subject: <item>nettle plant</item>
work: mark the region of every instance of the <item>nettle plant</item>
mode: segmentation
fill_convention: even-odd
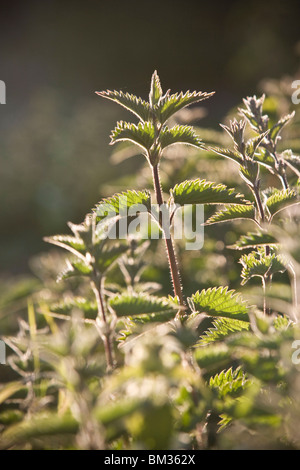
[[[152,77],[148,103],[132,94],[114,91],[97,92],[100,96],[111,100],[126,108],[139,118],[138,124],[120,121],[111,133],[111,145],[123,141],[129,141],[140,147],[152,171],[155,202],[159,210],[154,213],[151,194],[149,190],[140,191],[130,190],[102,200],[94,209],[92,215],[88,215],[83,226],[70,225],[76,237],[58,236],[47,238],[47,241],[63,247],[77,255],[77,260],[70,265],[71,273],[88,276],[97,301],[98,315],[95,322],[104,342],[108,367],[112,368],[114,363],[112,350],[113,324],[107,320],[108,309],[118,316],[129,316],[152,313],[152,322],[159,320],[157,314],[164,310],[162,302],[166,303],[165,307],[166,311],[177,309],[176,319],[183,323],[189,318],[188,307],[194,312],[205,308],[210,302],[229,303],[234,315],[236,306],[240,309],[239,295],[225,288],[216,288],[198,292],[190,298],[185,298],[171,230],[172,223],[176,220],[175,213],[180,207],[208,204],[218,205],[227,204],[229,213],[243,211],[254,215],[254,205],[237,191],[222,184],[199,179],[182,181],[170,189],[170,198],[164,202],[159,172],[159,167],[165,148],[175,144],[188,144],[205,151],[205,146],[191,126],[182,125],[168,126],[168,120],[179,110],[210,97],[214,93],[192,92],[170,94],[169,90],[163,94],[158,75],[155,71]],[[173,288],[173,297],[161,299],[132,292],[110,297],[107,306],[104,297],[105,270],[126,250],[126,243],[121,245],[111,240],[117,238],[116,234],[123,218],[129,219],[141,211],[146,211],[154,219],[165,242]],[[240,167],[250,179],[250,166],[254,164],[258,175],[258,163],[252,161],[253,155],[267,133],[250,141],[247,147],[248,156],[244,157],[245,165]],[[234,123],[230,131],[240,142],[236,151],[245,145],[243,141],[244,125],[239,126]],[[254,189],[255,198],[259,198],[256,180],[255,184],[249,183]],[[113,247],[108,250],[104,248],[111,243]],[[244,319],[243,311],[237,316]]]
[[[98,92],[100,96],[111,100],[126,108],[139,118],[139,123],[137,124],[120,121],[112,132],[111,139],[111,144],[123,141],[130,141],[140,147],[152,170],[153,182],[157,204],[161,211],[164,204],[159,172],[159,167],[165,148],[175,144],[186,144],[194,146],[200,149],[204,147],[200,139],[196,134],[191,126],[177,125],[169,128],[167,122],[176,112],[192,104],[197,103],[210,97],[214,93],[192,92],[170,94],[170,90],[163,94],[159,78],[156,71],[152,76],[148,102],[128,93],[114,91]],[[158,221],[164,236],[172,280],[174,295],[179,299],[179,305],[184,306],[184,301],[179,271],[172,238],[166,231],[162,224],[162,218],[160,214]],[[185,193],[193,193],[193,188],[188,187],[188,183],[175,187],[171,194],[174,203],[185,203],[181,196]],[[217,191],[205,182],[196,181],[197,193],[203,192],[203,197],[207,194]],[[151,205],[150,193],[143,193],[128,204],[137,204],[146,202],[147,206]],[[126,195],[132,200],[133,190]],[[170,210],[169,219],[169,226],[173,215]],[[167,204],[171,206],[170,199]],[[197,203],[197,199],[191,203]]]
[[[213,93],[195,92],[163,93],[158,75],[153,73],[148,101],[121,91],[97,92],[99,96],[115,102],[134,114],[138,123],[119,121],[111,135],[111,144],[127,141],[139,147],[151,169],[154,191],[131,189],[101,200],[80,225],[69,224],[72,234],[47,237],[46,241],[68,251],[67,267],[59,276],[60,281],[77,278],[85,285],[84,296],[69,295],[57,302],[43,300],[36,306],[49,327],[38,329],[32,304],[29,309],[28,324],[23,321],[19,335],[6,339],[16,354],[9,360],[13,370],[22,377],[0,390],[0,427],[3,448],[56,448],[165,449],[174,447],[195,449],[275,446],[300,447],[300,436],[293,433],[300,414],[296,398],[299,392],[297,364],[290,359],[293,341],[299,337],[298,321],[300,313],[297,291],[299,284],[299,241],[291,236],[299,230],[299,214],[290,207],[298,203],[299,158],[290,150],[279,150],[280,131],[294,116],[289,115],[274,123],[263,112],[264,98],[249,97],[244,102],[245,108],[239,110],[242,118],[221,126],[229,135],[233,144],[231,149],[206,146],[191,126],[176,124],[170,128],[170,119],[180,110],[211,97]],[[254,304],[229,286],[213,286],[188,296],[181,282],[180,265],[176,258],[173,228],[179,211],[205,205],[222,207],[205,221],[205,226],[241,220],[252,223],[256,230],[241,236],[231,248],[246,251],[240,259],[242,285],[258,277],[262,280],[262,301]],[[231,159],[237,164],[247,197],[238,190],[222,184],[199,178],[177,182],[166,197],[161,185],[159,168],[166,149],[174,144],[184,144]],[[173,291],[168,297],[159,296],[160,284],[142,278],[147,266],[146,255],[151,246],[151,236],[165,244]],[[286,272],[290,275],[293,307],[287,302],[279,308],[270,294],[274,275]],[[131,223],[135,228],[141,213],[155,224],[147,232],[149,240],[130,233]],[[267,172],[277,179],[280,187],[268,187]],[[23,401],[14,395],[22,392]],[[243,431],[243,443],[238,439]]]
[[[242,286],[252,278],[257,276],[261,278],[264,294],[263,310],[265,314],[272,314],[267,304],[267,291],[271,286],[273,274],[287,270],[291,273],[293,280],[292,284],[294,304],[294,319],[298,319],[299,315],[295,287],[295,274],[293,263],[284,258],[280,252],[277,241],[272,234],[274,225],[280,217],[282,211],[299,202],[299,190],[298,185],[293,186],[289,184],[286,171],[287,166],[295,175],[299,175],[297,167],[299,163],[299,157],[293,155],[290,149],[279,153],[277,149],[282,128],[293,118],[295,113],[289,114],[282,118],[277,122],[271,125],[269,116],[263,113],[263,105],[265,96],[258,98],[254,96],[244,100],[245,108],[239,109],[240,114],[244,119],[230,121],[229,126],[221,125],[231,138],[233,142],[233,149],[227,149],[211,148],[214,152],[231,159],[239,165],[240,175],[245,182],[253,198],[249,205],[230,205],[215,214],[207,221],[207,225],[239,219],[245,219],[253,221],[257,227],[256,232],[249,232],[238,240],[232,248],[239,250],[252,249],[250,253],[243,255],[240,259],[242,267]],[[275,187],[264,187],[264,175],[261,168],[266,168],[271,174],[277,176],[283,189]],[[247,121],[257,135],[249,140],[245,139],[245,132]]]

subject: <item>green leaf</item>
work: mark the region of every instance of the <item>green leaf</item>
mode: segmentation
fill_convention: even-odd
[[[89,248],[94,244],[95,240],[95,233],[96,219],[95,214],[88,214],[85,218],[84,222],[80,224],[74,224],[68,221],[68,225],[77,238],[78,238],[82,239],[87,248]]]
[[[155,71],[152,76],[150,89],[149,98],[150,105],[152,109],[158,104],[162,96],[162,90],[159,77],[157,73],[157,71]]]
[[[68,298],[61,302],[51,305],[50,308],[51,312],[57,313],[63,315],[69,316],[74,309],[79,309],[84,313],[84,317],[88,319],[96,319],[98,312],[96,302],[92,302],[85,298],[81,297],[76,297],[72,298]]]
[[[286,162],[287,166],[299,177],[300,173],[300,156],[293,154],[292,150],[288,149],[281,153],[280,157],[283,158],[283,161]]]
[[[243,99],[246,109],[239,108],[239,113],[247,119],[253,129],[258,132],[262,132],[267,131],[269,119],[267,115],[263,115],[263,105],[265,98],[264,94],[259,98],[257,98],[256,95]]]
[[[208,372],[214,373],[219,370],[221,370],[225,367],[232,362],[230,350],[224,343],[203,346],[196,348],[194,353],[194,357],[199,367],[206,370]]]
[[[49,237],[44,237],[43,240],[47,242],[65,249],[70,252],[79,257],[82,257],[86,251],[86,247],[83,241],[79,238],[73,237],[74,236],[62,235],[57,235]]]
[[[291,320],[286,316],[283,316],[279,315],[273,320],[274,328],[279,331],[284,331],[288,329],[288,328],[291,324]]]
[[[277,240],[271,235],[265,232],[257,232],[255,233],[247,233],[247,235],[243,235],[237,240],[235,244],[227,247],[228,248],[240,250],[268,245],[270,246],[278,244]]]
[[[126,292],[113,297],[109,300],[109,304],[113,309],[118,317],[127,316],[132,316],[146,314],[168,313],[173,312],[174,315],[178,310],[178,305],[169,299],[152,296],[143,293],[137,294],[131,294]]]
[[[135,208],[141,210],[143,205],[146,210],[150,211],[151,207],[151,196],[149,191],[142,191],[128,190],[128,191],[116,194],[111,197],[102,200],[96,206],[93,210],[96,214],[97,218],[97,222],[101,221],[105,217],[113,217],[121,215],[126,216],[129,209],[135,210]]]
[[[228,287],[221,287],[215,288],[204,289],[200,292],[198,291],[192,295],[191,299],[194,310],[200,313],[205,313],[208,315],[218,317],[224,317],[244,321],[249,321],[248,313],[249,307],[245,301],[242,298],[240,294],[233,290],[228,290]]]
[[[270,129],[269,138],[272,140],[276,142],[281,131],[284,126],[294,117],[295,113],[295,111],[291,112],[293,113],[287,115],[282,118]]]
[[[252,158],[254,155],[256,151],[267,135],[269,134],[269,130],[267,130],[267,131],[251,139],[250,138],[246,144],[246,154],[250,157]]]
[[[234,370],[231,368],[227,370],[224,370],[220,373],[210,378],[209,383],[209,388],[216,391],[219,397],[222,398],[228,395],[236,397],[243,391],[249,382],[247,379],[246,375],[240,367]]]
[[[116,126],[111,135],[111,145],[123,141],[129,141],[141,147],[145,151],[149,150],[154,142],[155,132],[154,126],[150,121],[143,122],[139,122],[137,125],[133,123],[123,122],[125,121],[119,121]]]
[[[254,117],[252,113],[248,110],[243,109],[239,109],[241,115],[243,115],[248,121],[252,128],[253,129],[258,132],[259,132],[258,122]]]
[[[240,165],[244,164],[243,163],[243,157],[238,151],[229,149],[225,149],[218,147],[213,147],[211,146],[207,148],[217,154],[230,159],[239,164]]]
[[[185,93],[181,92],[170,95],[167,93],[161,98],[159,102],[155,107],[155,111],[158,118],[161,123],[165,123],[168,119],[178,111],[194,103],[197,103],[210,97],[215,93],[198,92],[194,91],[192,93],[188,91]]]
[[[152,323],[164,323],[174,319],[175,314],[174,310],[168,310],[161,312],[153,313],[138,315],[132,317],[131,320],[134,324],[138,324],[142,325]]]
[[[200,148],[204,147],[202,142],[200,138],[196,134],[191,126],[176,125],[175,127],[169,128],[166,126],[163,128],[160,134],[160,143],[162,148],[165,148],[171,145],[176,144],[186,144],[194,146]]]
[[[234,145],[234,149],[239,152],[243,155],[245,147],[244,140],[244,135],[246,123],[246,121],[244,120],[237,121],[235,118],[233,121],[230,120],[229,126],[228,126],[221,124],[219,125],[226,131],[233,141]]]
[[[224,185],[211,182],[204,180],[197,179],[195,180],[188,180],[176,185],[171,191],[171,195],[173,199],[174,203],[181,205],[190,204],[229,204],[227,203],[235,204],[248,203],[242,194],[237,193],[234,189],[229,189]]]
[[[242,280],[242,285],[246,284],[250,278],[257,276],[263,278],[267,274],[272,275],[278,272],[284,272],[286,269],[285,264],[283,258],[275,253],[271,253],[270,255],[266,255],[262,250],[260,251],[254,251],[248,254],[241,257],[239,262],[243,265],[241,274]]]
[[[237,205],[229,205],[224,209],[217,212],[213,215],[206,221],[205,225],[211,225],[217,223],[224,222],[241,219],[246,219],[255,220],[255,209],[254,205],[250,204],[246,205],[241,205],[235,204]]]
[[[92,274],[93,270],[92,266],[86,261],[85,261],[81,259],[76,259],[78,260],[67,260],[67,266],[63,272],[58,276],[58,281],[72,277],[77,276],[88,276],[88,277]]]
[[[268,150],[262,147],[260,147],[258,153],[257,151],[253,157],[253,160],[257,162],[263,166],[269,169],[271,168],[274,169],[275,167],[275,161],[274,157],[270,154]]]
[[[117,103],[125,108],[130,111],[138,117],[144,122],[149,120],[149,111],[150,107],[148,102],[136,97],[135,95],[114,90],[115,91],[106,90],[108,91],[96,92],[99,96],[111,100]]]
[[[243,165],[244,166],[240,166],[239,173],[240,171],[240,176],[244,179],[248,186],[254,188],[259,178],[259,170],[260,170],[258,162],[257,162],[253,160],[246,160]]]
[[[242,321],[230,318],[221,317],[216,319],[215,319],[213,323],[213,327],[208,329],[201,337],[197,344],[202,345],[213,343],[224,340],[224,339],[233,334],[245,330],[249,330],[249,322]]]
[[[117,244],[111,245],[107,243],[99,245],[99,249],[95,251],[95,264],[99,273],[103,274],[111,267],[116,260],[128,250],[128,246],[124,244]]]
[[[44,240],[45,241],[65,249],[69,251],[85,262],[86,260],[85,255],[90,249],[94,243],[95,233],[95,229],[96,219],[94,214],[88,214],[85,219],[83,223],[79,224],[74,224],[68,221],[68,225],[72,231],[75,236],[63,235],[57,235],[50,237],[45,237]]]
[[[287,189],[279,190],[274,188],[273,193],[266,201],[266,205],[272,217],[278,212],[291,205],[299,202],[299,197],[297,189]]]

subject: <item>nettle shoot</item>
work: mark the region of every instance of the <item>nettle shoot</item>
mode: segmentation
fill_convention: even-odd
[[[96,92],[100,96],[112,100],[129,110],[139,118],[138,124],[131,123],[120,121],[112,132],[111,139],[111,144],[128,140],[141,147],[143,153],[152,169],[153,181],[156,197],[156,202],[161,208],[164,204],[159,173],[159,167],[160,161],[163,156],[163,151],[168,147],[175,144],[186,144],[194,146],[200,149],[205,147],[204,145],[191,126],[187,126],[177,125],[170,128],[167,124],[168,119],[172,117],[178,111],[188,106],[211,97],[215,93],[197,92],[191,92],[170,94],[170,90],[163,94],[159,77],[156,70],[152,76],[148,102],[131,94],[116,91]],[[172,237],[165,237],[166,246],[172,279],[173,285],[174,295],[178,297],[180,305],[184,305],[184,297],[181,284],[180,273],[177,261]]]

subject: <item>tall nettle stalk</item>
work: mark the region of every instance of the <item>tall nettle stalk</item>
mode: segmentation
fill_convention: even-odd
[[[161,208],[164,203],[159,172],[159,165],[165,149],[174,144],[186,144],[195,146],[199,148],[205,147],[194,131],[192,127],[179,125],[170,128],[167,124],[168,119],[178,111],[190,105],[211,97],[214,93],[192,92],[170,94],[170,90],[163,94],[159,78],[156,70],[152,76],[149,97],[149,101],[145,101],[131,94],[120,91],[109,91],[95,92],[100,96],[111,100],[126,108],[139,118],[138,124],[119,121],[110,138],[112,144],[122,141],[130,141],[140,147],[151,168],[157,205]],[[160,215],[159,220],[160,227],[164,236],[174,293],[178,298],[180,306],[184,306],[184,298],[182,289],[180,272],[175,252],[172,236],[166,234]]]

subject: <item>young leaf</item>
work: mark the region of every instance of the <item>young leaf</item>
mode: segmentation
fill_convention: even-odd
[[[217,154],[230,159],[239,164],[240,165],[244,164],[243,163],[243,156],[238,151],[229,149],[225,149],[217,147],[213,147],[211,146],[206,148]]]
[[[266,274],[271,275],[277,272],[284,272],[286,269],[283,259],[280,255],[276,255],[276,253],[271,253],[270,255],[266,255],[263,251],[254,251],[250,253],[241,257],[239,262],[243,265],[241,274],[242,280],[242,285],[246,284],[250,278],[257,276],[263,278]]]
[[[186,93],[181,92],[170,95],[167,93],[161,98],[155,109],[156,114],[159,120],[163,124],[173,115],[178,111],[192,104],[206,99],[212,96],[214,92],[209,93],[203,92],[192,92],[187,91]]]
[[[48,242],[58,246],[74,253],[74,250],[79,252],[80,253],[85,253],[86,251],[86,247],[82,239],[75,237],[70,236],[72,235],[55,235],[51,237],[45,237],[44,240]]]
[[[253,160],[257,162],[261,165],[269,169],[274,169],[275,165],[275,161],[274,158],[265,148],[261,147],[260,147],[258,152],[256,152],[253,156]]]
[[[95,214],[88,214],[85,218],[84,222],[80,224],[74,224],[68,221],[68,225],[77,238],[79,238],[83,241],[87,248],[88,250],[94,244],[95,240],[95,233],[96,219]]]
[[[230,121],[230,125],[228,126],[221,124],[221,126],[229,135],[233,141],[234,145],[236,151],[239,152],[243,155],[245,148],[244,139],[244,135],[246,123],[246,121],[241,119],[239,123],[235,118],[233,121]]]
[[[132,294],[125,292],[114,297],[109,300],[109,304],[113,309],[118,317],[127,316],[132,316],[146,314],[168,313],[173,312],[173,317],[178,310],[178,305],[170,300],[165,298],[161,298],[141,293],[139,294]]]
[[[110,144],[112,145],[118,142],[123,141],[130,141],[139,146],[145,151],[149,150],[154,142],[155,132],[154,125],[149,121],[143,122],[139,122],[137,125],[135,124],[122,121],[119,121],[116,126],[111,135],[111,140]]]
[[[99,272],[103,274],[110,268],[115,261],[128,250],[128,246],[124,244],[115,244],[110,246],[106,243],[102,244],[102,242],[95,251],[95,264]]]
[[[255,95],[242,100],[247,108],[245,109],[239,109],[239,113],[247,119],[253,129],[258,132],[262,133],[268,130],[268,126],[269,120],[268,116],[262,114],[263,110],[263,105],[265,98],[264,93],[259,99]]]
[[[299,197],[298,193],[296,189],[282,189],[284,190],[273,189],[273,193],[266,201],[266,205],[272,217],[278,212],[291,205],[299,202]]]
[[[82,297],[75,297],[73,298],[69,298],[65,300],[55,304],[51,305],[50,310],[55,313],[68,316],[71,314],[74,309],[79,309],[84,313],[84,317],[88,319],[95,319],[98,313],[98,309],[96,303],[97,302],[92,302]]]
[[[242,369],[238,368],[234,370],[231,368],[227,370],[224,370],[220,373],[210,378],[209,383],[210,389],[215,390],[218,394],[219,398],[222,398],[228,395],[235,397],[239,395],[245,388],[249,382],[246,377],[246,375]]]
[[[174,310],[167,310],[161,312],[145,314],[138,315],[131,317],[131,321],[136,325],[138,324],[142,325],[152,323],[164,323],[174,319],[175,314]]]
[[[197,179],[195,180],[188,180],[176,185],[171,191],[171,196],[173,199],[174,203],[181,205],[190,204],[246,204],[250,202],[245,200],[243,195],[238,193],[233,189],[229,189],[224,185],[211,182],[204,180]]]
[[[104,199],[98,203],[94,209],[93,209],[97,216],[96,220],[97,222],[101,221],[105,217],[113,217],[121,215],[127,216],[127,211],[130,209],[134,211],[135,208],[141,210],[144,205],[145,211],[149,211],[151,208],[151,196],[149,191],[141,191],[129,190],[125,192],[118,193],[111,197]]]
[[[270,129],[269,138],[269,139],[274,141],[276,143],[279,137],[279,135],[283,127],[294,117],[295,113],[295,111],[291,112],[293,113],[287,115],[282,118]]]
[[[300,156],[296,155],[293,154],[292,150],[288,149],[281,153],[280,157],[283,158],[284,163],[297,175],[300,180]]]
[[[244,321],[249,321],[248,313],[249,307],[246,302],[242,299],[241,295],[233,290],[228,290],[228,287],[221,287],[215,288],[204,289],[200,292],[198,291],[192,295],[191,299],[194,310],[200,313],[205,313],[208,315],[218,317],[224,317]]]
[[[260,170],[259,165],[256,161],[252,160],[245,160],[244,165],[240,167],[239,172],[241,177],[242,177],[249,187],[253,188],[256,186],[257,182],[259,179],[259,172]]]
[[[204,147],[201,139],[197,136],[192,127],[188,126],[177,125],[169,129],[166,125],[163,129],[160,134],[160,143],[162,148],[165,148],[171,145],[176,144],[186,144],[194,146],[200,148]]]
[[[155,71],[152,76],[150,89],[149,98],[150,105],[152,109],[158,104],[162,96],[162,90],[159,77],[157,73],[157,71]]]
[[[219,344],[214,344],[196,348],[194,354],[195,359],[199,367],[206,370],[207,372],[214,373],[223,369],[231,363],[232,361],[230,349],[223,343]]]
[[[271,235],[267,233],[263,232],[257,232],[255,233],[247,233],[247,235],[242,235],[237,241],[234,245],[228,246],[228,248],[240,250],[258,247],[266,245],[274,245],[278,244],[277,240]]]
[[[86,253],[86,247],[83,241],[79,238],[73,237],[74,236],[62,235],[54,235],[56,236],[48,237],[44,237],[44,241],[60,247],[65,249],[75,255],[82,259],[85,259],[84,256],[85,251]]]
[[[235,220],[244,219],[255,220],[255,209],[254,205],[250,204],[246,205],[241,205],[235,204],[237,205],[229,205],[224,209],[217,212],[213,215],[206,221],[205,225],[211,225],[217,223],[230,221]]]
[[[95,93],[102,97],[113,101],[117,103],[125,108],[130,111],[138,117],[144,122],[149,121],[149,111],[150,107],[148,102],[136,97],[135,95],[114,90],[115,91],[106,90],[108,91],[97,92]]]
[[[214,320],[212,328],[208,328],[197,343],[199,345],[203,345],[211,343],[214,343],[218,341],[222,341],[229,336],[237,332],[245,330],[249,330],[250,326],[249,322],[242,321],[225,317],[221,317]]]
[[[267,130],[267,131],[251,139],[250,138],[246,144],[246,153],[249,157],[253,158],[256,151],[265,138],[269,133],[269,130]]]
[[[67,260],[67,266],[63,272],[58,276],[58,281],[72,277],[77,276],[88,276],[88,277],[92,274],[93,270],[92,266],[86,261],[81,259],[76,259],[78,260],[72,260],[74,261]]]

